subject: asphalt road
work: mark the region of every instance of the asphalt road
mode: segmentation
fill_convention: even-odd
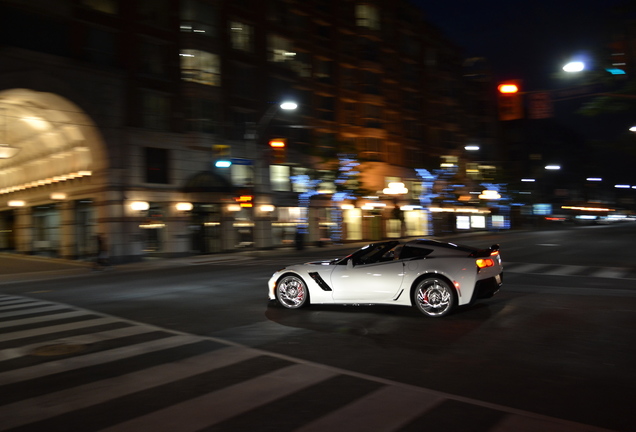
[[[455,241],[478,246],[501,243],[505,269],[504,287],[496,297],[462,309],[444,319],[430,319],[409,308],[378,306],[351,307],[315,306],[293,312],[266,301],[266,281],[273,271],[287,263],[343,255],[348,247],[268,252],[255,256],[197,257],[159,265],[122,266],[108,272],[91,272],[85,268],[66,269],[64,274],[43,273],[49,278],[0,285],[0,385],[5,396],[0,397],[0,416],[25,409],[26,416],[11,420],[22,430],[55,430],[71,423],[79,430],[145,428],[164,424],[166,416],[182,415],[205,401],[217,408],[207,418],[196,411],[181,419],[195,430],[304,430],[406,430],[519,431],[633,430],[632,401],[636,390],[634,332],[636,325],[636,260],[631,252],[636,236],[635,224],[527,232],[462,236]],[[144,386],[135,382],[159,381],[174,372],[171,367],[213,353],[194,376]],[[182,338],[189,342],[137,353],[136,347],[167,341]],[[29,408],[54,405],[49,414],[34,414]],[[102,400],[90,393],[91,386],[109,390]],[[224,360],[222,372],[209,370],[211,362]],[[91,364],[87,356],[101,353],[102,364]],[[111,359],[113,349],[135,352]],[[49,355],[36,355],[38,349],[54,346]],[[124,332],[127,336],[98,336],[110,332]],[[89,396],[78,402],[84,388]]]

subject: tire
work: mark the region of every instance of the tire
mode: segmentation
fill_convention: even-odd
[[[309,293],[305,282],[298,275],[286,275],[279,280],[276,287],[276,298],[279,304],[290,309],[297,309],[309,304]]]
[[[412,300],[417,309],[424,314],[430,317],[442,317],[448,315],[455,307],[457,303],[456,295],[455,291],[448,282],[439,278],[429,278],[419,281],[413,291]]]

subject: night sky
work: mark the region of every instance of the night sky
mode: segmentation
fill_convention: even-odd
[[[445,0],[410,0],[422,8],[431,22],[437,26],[454,42],[464,49],[467,57],[485,57],[491,62],[495,76],[499,79],[523,79],[527,90],[539,90],[548,85],[551,74],[558,72],[574,55],[589,55],[607,39],[616,20],[616,6],[634,0]]]

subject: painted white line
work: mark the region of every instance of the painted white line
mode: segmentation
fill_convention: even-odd
[[[115,349],[107,350],[85,355],[76,356],[68,359],[58,360],[20,369],[8,371],[0,374],[0,385],[4,385],[45,376],[54,374],[97,365],[128,358],[147,353],[155,352],[194,343],[202,340],[201,338],[193,336],[173,336],[167,338],[140,343]]]
[[[52,340],[8,349],[0,350],[0,361],[21,357],[27,355],[33,350],[40,347],[58,344],[91,344],[104,341],[156,331],[155,329],[141,326],[132,326],[123,328],[101,332],[80,335]]]
[[[316,384],[336,375],[336,373],[302,364],[296,364],[184,402],[172,406],[105,429],[100,432],[129,432],[147,431],[160,432],[195,432],[214,425],[237,415],[244,413],[293,393]],[[188,422],[184,423],[182,418],[187,418]]]
[[[112,323],[121,322],[121,320],[114,318],[98,318],[96,319],[86,320],[65,324],[20,331],[0,335],[0,342],[1,342],[37,336],[66,331]]]
[[[9,312],[0,313],[0,318],[12,317],[17,316],[23,315],[36,314],[42,312],[46,312],[64,309],[69,309],[70,307],[63,305],[53,305],[45,307],[40,307],[35,309],[31,309],[21,310]]]
[[[85,316],[88,314],[83,311],[73,311],[71,312],[67,312],[35,317],[21,319],[8,321],[0,322],[0,328],[14,327],[24,325],[43,322],[52,321],[81,316]]]
[[[239,362],[258,355],[256,351],[231,347],[214,351],[172,363],[160,365],[114,378],[103,380],[48,394],[20,401],[0,407],[0,416],[3,420],[0,424],[0,431],[8,430],[14,428],[69,413],[141,391],[196,375]],[[180,424],[175,430],[183,431]]]
[[[388,431],[396,431],[446,399],[434,394],[421,391],[400,388],[392,386],[386,386],[293,431],[296,432],[321,432],[331,430],[343,430],[349,432]]]

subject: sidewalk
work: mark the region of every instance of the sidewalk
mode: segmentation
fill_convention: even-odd
[[[17,282],[27,282],[75,276],[83,276],[94,272],[92,268],[92,261],[77,261],[30,255],[0,252],[0,285]],[[198,255],[176,258],[164,258],[146,257],[143,261],[125,264],[115,265],[105,271],[136,271],[156,267],[176,267],[203,264],[215,262],[248,260],[268,256],[284,256],[297,257],[299,253],[320,252],[324,253],[326,259],[332,257],[333,253],[340,250],[352,251],[367,243],[366,242],[334,245],[316,246],[307,246],[300,252],[292,247],[279,248],[267,250],[245,250],[227,253]]]

